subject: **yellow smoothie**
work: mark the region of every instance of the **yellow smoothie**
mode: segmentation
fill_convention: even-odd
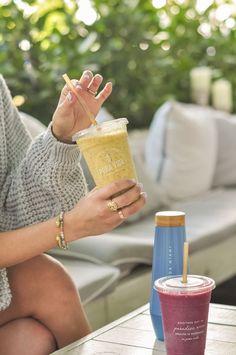
[[[76,141],[79,146],[82,153],[83,154],[89,169],[93,177],[97,187],[102,187],[114,181],[126,178],[133,179],[137,181],[137,177],[131,153],[128,141],[128,136],[126,126],[123,124],[122,126],[114,129],[103,129],[102,126],[92,130],[91,134],[86,135],[79,137]]]

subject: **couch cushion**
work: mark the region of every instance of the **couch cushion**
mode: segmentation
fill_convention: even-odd
[[[138,221],[134,224],[123,224],[108,234],[94,237],[88,237],[75,242],[71,243],[69,249],[66,254],[73,259],[73,257],[81,257],[92,262],[103,262],[118,267],[121,272],[120,277],[128,274],[136,266],[140,264],[152,265],[152,257],[155,227],[154,220],[155,213],[154,212],[145,218]],[[184,211],[186,214],[186,229],[187,239],[189,240],[191,253],[205,248],[226,238],[236,234],[236,189],[216,189],[195,198],[173,204],[169,209]],[[65,255],[64,251],[56,249],[56,254]]]
[[[46,130],[46,126],[38,120],[30,115],[23,112],[19,112],[22,120],[27,129],[30,133],[33,139],[34,138],[45,131]]]
[[[101,107],[101,108],[96,117],[96,121],[99,123],[101,123],[111,120],[115,119],[114,118],[110,113],[105,107]]]
[[[145,159],[149,173],[159,181],[165,195],[171,201],[184,199],[195,196],[208,190],[211,186],[216,163],[217,153],[217,136],[215,123],[212,114],[212,110],[205,107],[174,102],[167,102],[156,114],[150,127],[150,131],[146,142]]]
[[[236,186],[236,116],[218,112],[215,118],[216,122],[218,137],[218,153],[216,167],[213,180],[213,186]]]
[[[55,250],[48,253],[61,262],[65,266],[76,285],[79,291],[83,304],[86,304],[91,301],[98,297],[106,294],[112,291],[116,286],[119,279],[120,273],[119,269],[115,267],[100,262],[96,264],[91,262],[79,259],[77,254],[74,258],[74,256],[60,253],[60,250]]]
[[[135,239],[125,234],[118,234],[108,233],[103,235],[83,238],[70,244],[69,249],[66,253],[68,257],[76,258],[78,257],[98,264],[105,263],[119,268],[121,273],[120,278],[128,275],[135,266],[142,264],[151,265],[152,259],[152,243],[145,236]],[[52,252],[57,257],[62,255],[63,251],[56,249]]]
[[[186,212],[186,227],[187,237],[191,244],[191,252],[193,252],[210,246],[214,243],[220,242],[221,240],[234,235],[236,238],[236,189],[225,188],[227,189],[214,189],[203,195],[188,201],[175,203],[177,204],[172,205],[172,209],[178,209]]]
[[[187,237],[190,242],[190,247],[191,253],[200,250],[229,237],[236,236],[236,188],[232,189],[218,189],[212,190],[197,197],[184,201],[172,204],[169,210],[178,210],[186,212],[186,233]],[[136,222],[135,225],[122,225],[111,233],[126,236],[133,240],[134,246],[138,240],[141,244],[143,241],[143,246],[145,254],[151,257],[149,248],[152,248],[154,237],[154,213],[144,219]],[[132,253],[131,248],[127,253]]]

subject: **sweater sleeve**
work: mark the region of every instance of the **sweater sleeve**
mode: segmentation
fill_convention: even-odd
[[[80,163],[80,152],[77,146],[62,143],[56,140],[51,131],[51,124],[48,128],[47,131],[32,141],[29,134],[21,121],[18,112],[14,106],[9,92],[3,79],[0,76],[0,186],[1,190],[0,195],[0,230],[4,231],[14,229],[45,220],[58,214],[61,210],[66,211],[72,208],[87,191],[85,180]]]

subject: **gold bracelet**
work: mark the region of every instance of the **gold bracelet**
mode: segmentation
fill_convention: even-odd
[[[68,248],[67,241],[66,243],[64,232],[64,212],[61,212],[59,216],[56,217],[56,225],[60,230],[60,231],[56,236],[57,245],[60,249],[67,250]]]

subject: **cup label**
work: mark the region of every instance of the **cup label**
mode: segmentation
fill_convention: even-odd
[[[113,149],[112,153],[103,153],[98,156],[97,159],[98,162],[103,163],[102,166],[100,163],[100,165],[97,170],[98,170],[99,175],[103,176],[118,170],[124,166],[125,166],[126,162],[121,158],[119,156],[120,154],[118,150]],[[115,156],[115,160],[114,158]]]
[[[203,318],[199,320],[189,321],[185,321],[177,322],[176,326],[173,330],[174,335],[179,338],[179,340],[186,342],[195,340],[199,340],[202,335],[205,335],[206,331],[207,325]]]

